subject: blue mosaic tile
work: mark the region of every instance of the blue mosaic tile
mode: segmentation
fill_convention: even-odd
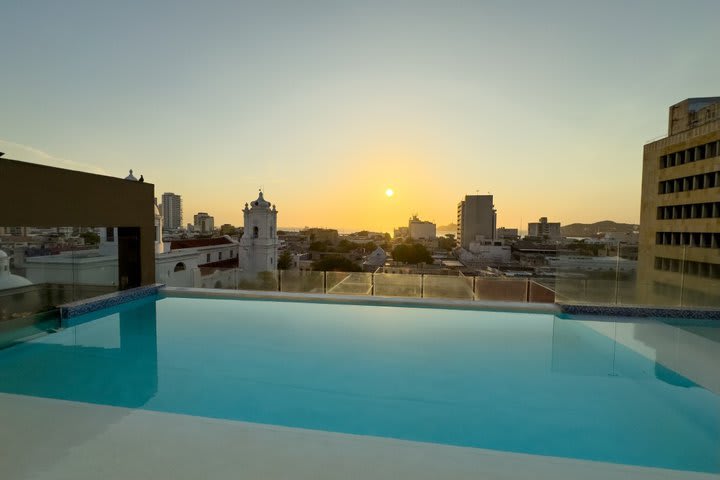
[[[63,320],[99,310],[115,306],[138,299],[157,294],[159,289],[164,284],[153,284],[116,292],[108,294],[94,297],[59,306],[61,319]]]
[[[563,313],[574,315],[595,315],[624,317],[663,318],[681,318],[711,320],[720,320],[720,310],[681,308],[629,306],[595,305],[559,304]]]

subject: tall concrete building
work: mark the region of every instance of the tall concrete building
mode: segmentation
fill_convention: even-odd
[[[182,225],[182,201],[181,196],[168,192],[162,195],[162,204],[163,228],[171,230],[179,229]]]
[[[465,249],[469,249],[470,243],[476,240],[476,237],[481,236],[486,240],[491,241],[495,240],[496,232],[496,211],[494,207],[492,195],[466,195],[464,200],[459,203],[457,209],[457,237],[458,245]]]
[[[214,229],[214,217],[210,216],[207,212],[199,212],[198,214],[194,215],[193,222],[195,232],[198,232],[203,234],[212,233]]]
[[[538,222],[528,222],[528,236],[541,238],[551,240],[559,240],[562,238],[561,233],[561,223],[557,222],[548,222],[547,217],[541,217]]]
[[[669,108],[668,137],[644,145],[638,275],[639,296],[642,302],[652,304],[720,306],[720,97],[687,99]]]

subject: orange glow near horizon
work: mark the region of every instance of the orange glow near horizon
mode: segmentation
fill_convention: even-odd
[[[242,171],[243,165],[237,165],[237,170],[201,183],[187,181],[194,176],[185,174],[172,178],[164,174],[162,184],[155,185],[158,198],[166,190],[183,195],[184,224],[190,222],[197,211],[206,211],[215,217],[215,224],[219,226],[225,223],[242,226],[242,205],[257,198],[257,183],[265,186],[265,198],[277,206],[279,228],[321,227],[349,231],[369,230],[392,233],[394,228],[407,225],[408,219],[415,213],[423,220],[435,222],[439,228],[456,222],[457,205],[466,194],[493,193],[498,216],[498,226],[526,230],[527,224],[543,216],[563,224],[578,222],[590,223],[602,220],[635,223],[635,212],[627,207],[627,199],[616,194],[617,185],[597,186],[597,192],[589,192],[581,183],[573,181],[573,172],[557,168],[553,183],[563,188],[537,189],[536,178],[540,173],[527,168],[523,175],[509,175],[503,163],[483,162],[467,163],[476,154],[446,153],[438,146],[407,140],[405,145],[379,141],[375,148],[368,146],[351,151],[347,146],[331,153],[323,152],[324,158],[338,158],[335,162],[327,160],[309,167],[300,166],[277,172],[270,160],[250,177]],[[497,158],[500,153],[487,150],[482,158]],[[455,165],[472,165],[460,172]],[[622,179],[630,187],[635,179]],[[145,178],[151,182],[154,176],[146,174]],[[539,163],[544,172],[547,164]],[[388,184],[388,179],[392,179],[392,188]]]

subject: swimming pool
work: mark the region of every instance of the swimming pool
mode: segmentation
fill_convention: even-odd
[[[544,314],[249,300],[200,299],[156,296],[75,318],[67,329],[0,351],[0,391],[6,393],[306,429],[511,452],[699,472],[720,473],[720,395],[663,366],[660,351],[657,361],[599,332],[587,320]],[[641,322],[635,334],[642,341]]]

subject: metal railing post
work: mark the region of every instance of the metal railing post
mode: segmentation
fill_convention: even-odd
[[[682,307],[683,305],[684,289],[685,285],[686,261],[687,247],[683,245],[683,252],[682,261],[680,267],[680,271],[681,275],[680,280],[680,287],[679,306]]]
[[[614,302],[617,306],[619,295],[619,286],[620,264],[620,244],[619,240],[617,244],[616,259],[615,285],[614,294],[615,300]]]
[[[525,280],[526,284],[526,293],[525,297],[526,303],[530,303],[530,280],[527,279]]]

